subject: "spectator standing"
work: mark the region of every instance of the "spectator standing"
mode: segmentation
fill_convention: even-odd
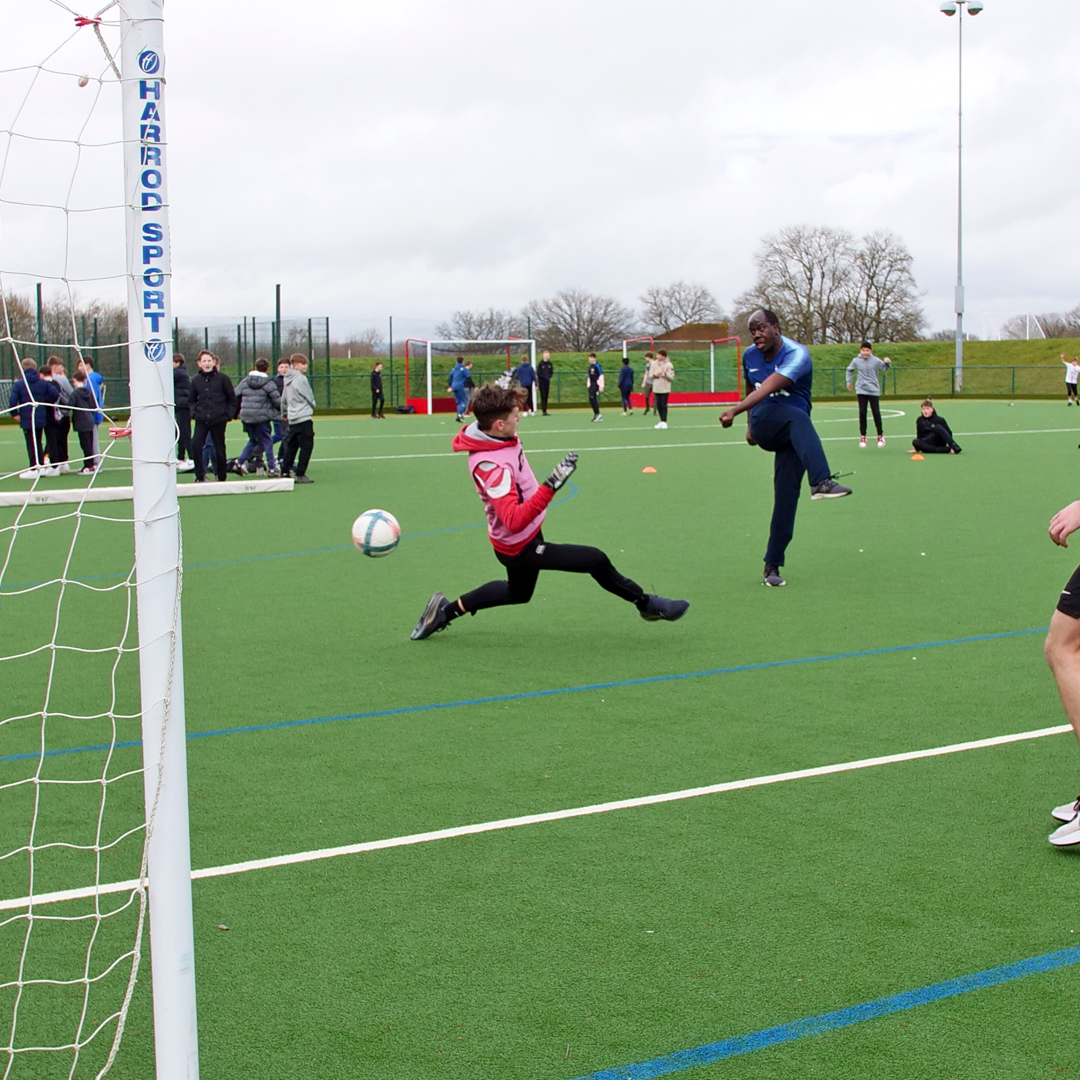
[[[880,408],[880,391],[879,374],[891,365],[891,358],[878,359],[873,353],[871,343],[863,341],[858,356],[853,358],[846,370],[846,386],[849,392],[854,388],[857,395],[859,408],[860,448],[866,448],[867,424],[867,405],[870,405],[877,433],[877,447],[884,448],[886,444],[884,436]]]
[[[314,482],[306,474],[313,448],[314,436],[312,419],[316,402],[306,375],[308,360],[303,354],[293,353],[290,359],[290,368],[284,377],[285,390],[281,400],[283,417],[288,421],[288,434],[281,464],[282,475],[287,477],[292,473],[295,465],[295,482],[303,484]],[[299,449],[299,458],[297,462],[296,455]]]
[[[458,356],[448,378],[448,388],[454,395],[456,406],[456,422],[461,423],[469,403],[466,382],[469,376],[463,357]]]
[[[226,481],[226,467],[225,433],[227,422],[235,416],[236,398],[232,382],[228,375],[218,370],[215,355],[208,350],[202,350],[197,357],[198,372],[191,378],[190,403],[195,425],[191,451],[195,464],[196,482],[204,482],[206,478],[206,464],[203,453],[209,435],[214,450],[214,469],[218,481]]]
[[[105,418],[102,411],[105,403],[105,380],[95,369],[94,359],[88,356],[79,358],[78,366],[82,368],[86,375],[86,383],[94,396],[97,408],[94,414],[94,455],[100,461],[100,451],[99,428]]]
[[[651,364],[655,357],[653,351],[649,351],[644,354],[644,369],[642,387],[644,395],[644,408],[643,415],[648,415],[650,408],[650,403],[653,393],[653,385],[651,375]]]
[[[631,395],[634,388],[634,382],[635,374],[633,369],[629,364],[629,357],[624,357],[622,366],[619,373],[618,384],[622,401],[623,415],[633,415],[631,400]]]
[[[194,462],[189,459],[191,444],[191,414],[190,403],[191,379],[185,365],[185,359],[182,353],[173,352],[174,411],[177,428],[177,471],[191,471],[194,467]]]
[[[1067,361],[1064,352],[1060,358],[1066,369],[1065,374],[1065,379],[1067,395],[1067,405],[1076,404],[1080,407],[1080,397],[1078,397],[1078,381],[1080,381],[1080,361],[1074,356],[1071,361]]]
[[[920,407],[921,415],[917,419],[917,436],[912,443],[914,450],[923,453],[960,453],[961,449],[955,442],[950,428],[945,419],[936,413],[932,399],[927,397]]]
[[[471,406],[472,398],[477,388],[472,376],[473,362],[471,359],[466,359],[465,364],[466,370],[465,389],[467,393],[469,403],[466,408],[466,415],[471,411]]]
[[[284,451],[284,439],[287,434],[288,425],[283,416],[273,422],[273,432],[272,443],[281,444],[280,449],[282,455]],[[281,358],[277,365],[277,374],[274,380],[278,388],[279,396],[283,398],[284,394],[284,381],[286,373],[291,369],[288,360]]]
[[[228,466],[241,476],[245,475],[244,465],[254,453],[260,460],[265,453],[267,467],[271,475],[280,475],[275,464],[271,431],[271,422],[280,415],[280,396],[275,379],[269,375],[269,361],[261,356],[256,360],[254,370],[248,373],[237,386],[235,392],[239,402],[239,417],[249,441],[235,461]]]
[[[541,360],[537,367],[537,382],[539,391],[540,407],[544,416],[548,416],[548,404],[550,389],[550,385],[554,372],[550,350],[543,350]]]
[[[382,371],[383,366],[381,361],[377,361],[374,366],[370,378],[372,401],[371,418],[384,418],[385,397],[383,392]]]
[[[86,372],[80,367],[73,375],[74,385],[70,401],[72,416],[72,425],[78,437],[84,460],[83,467],[77,475],[94,475],[100,460],[94,453],[94,429],[93,412],[97,405],[92,392],[86,384]]]
[[[656,414],[661,418],[654,426],[656,429],[667,430],[668,399],[675,376],[674,368],[668,357],[666,350],[661,349],[650,363],[649,368],[650,379],[655,399]]]
[[[536,415],[536,372],[531,363],[528,354],[521,356],[520,363],[512,375],[526,393],[525,408],[522,415],[526,412],[530,415]]]
[[[601,366],[595,353],[590,353],[588,357],[589,365],[587,375],[587,385],[589,402],[593,412],[593,422],[602,421],[602,416],[600,411],[599,398],[604,389],[604,378]]]
[[[35,479],[40,475],[57,476],[58,471],[45,465],[43,441],[47,413],[58,399],[58,390],[51,382],[42,378],[38,372],[36,362],[27,357],[21,361],[22,375],[13,382],[9,397],[9,407],[18,408],[20,423],[26,443],[29,467],[18,475],[23,479]]]
[[[64,364],[59,357],[51,356],[47,361],[51,380],[59,395],[55,406],[47,411],[45,432],[46,452],[51,466],[57,469],[60,475],[69,472],[68,436],[70,429],[70,413],[64,406],[69,403],[73,388],[66,375]]]

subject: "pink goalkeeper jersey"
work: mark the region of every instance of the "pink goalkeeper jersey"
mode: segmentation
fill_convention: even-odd
[[[483,433],[475,422],[455,435],[452,446],[455,451],[467,452],[470,473],[485,507],[490,541],[499,553],[516,556],[540,529],[554,493],[550,487],[538,483],[526,459],[520,442],[516,437],[509,440],[499,439]]]

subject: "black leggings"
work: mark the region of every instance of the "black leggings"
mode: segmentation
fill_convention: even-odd
[[[550,389],[550,380],[540,378],[538,381],[541,411],[546,414],[548,410],[548,404]]]
[[[589,387],[588,398],[594,414],[595,416],[600,414],[599,395],[599,391]]]
[[[190,447],[191,456],[195,466],[196,480],[205,480],[205,467],[203,453],[204,445],[208,436],[211,438],[215,455],[215,473],[219,481],[225,481],[227,474],[225,441],[226,421],[211,425],[198,419],[195,424],[194,434]]]
[[[869,402],[872,411],[877,433],[880,438],[883,434],[883,429],[881,417],[879,399],[877,395],[858,394],[860,436],[865,437],[867,432],[867,403]]]
[[[605,553],[597,548],[579,545],[546,543],[541,532],[517,556],[509,556],[496,552],[496,557],[507,569],[507,580],[492,581],[460,597],[461,606],[470,613],[497,606],[528,603],[532,598],[540,571],[547,570],[590,574],[601,587],[626,601],[640,605],[646,600],[644,590],[635,582],[621,575],[614,567]]]
[[[666,423],[667,419],[668,405],[668,393],[654,393],[656,411],[660,418],[660,421]]]

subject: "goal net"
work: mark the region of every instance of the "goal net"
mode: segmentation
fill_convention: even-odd
[[[729,402],[741,399],[742,377],[741,361],[742,345],[740,338],[734,336],[714,339],[668,339],[648,337],[624,340],[622,348],[623,355],[635,369],[636,383],[640,387],[645,369],[644,353],[665,349],[677,373],[673,391],[668,402],[672,405]]]
[[[0,368],[4,422],[0,427],[0,933],[0,1074],[5,1078],[102,1077],[122,1053],[130,1073],[168,1080],[197,1077],[180,611],[181,559],[176,489],[169,294],[170,278],[162,0],[123,0],[81,18],[59,0],[0,0],[4,40],[0,85]],[[121,1042],[129,1011],[149,1009],[152,981],[154,1050]],[[131,484],[127,501],[97,502],[104,472]],[[152,946],[151,979],[140,966],[148,944]]]
[[[406,343],[406,384],[408,388],[408,403],[419,412],[447,412],[456,410],[457,402],[448,387],[450,375],[459,357],[469,365],[471,381],[478,387],[486,381],[492,381],[508,372],[515,372],[526,358],[535,373],[537,358],[535,339],[510,339],[438,341],[411,339]]]

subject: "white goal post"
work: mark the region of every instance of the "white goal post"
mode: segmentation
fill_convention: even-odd
[[[126,224],[132,463],[144,795],[147,826],[145,862],[149,901],[156,1080],[198,1080],[198,1063],[182,645],[180,616],[181,548],[174,450],[176,434],[173,395],[170,288],[171,273],[166,166],[166,84],[163,42],[163,0],[123,0],[121,58]]]
[[[426,383],[427,413],[431,416],[433,409],[433,384],[432,365],[433,349],[459,349],[462,355],[469,357],[470,347],[483,346],[506,346],[508,363],[514,349],[520,354],[527,349],[532,367],[536,369],[536,339],[509,338],[505,339],[459,340],[426,341]]]

